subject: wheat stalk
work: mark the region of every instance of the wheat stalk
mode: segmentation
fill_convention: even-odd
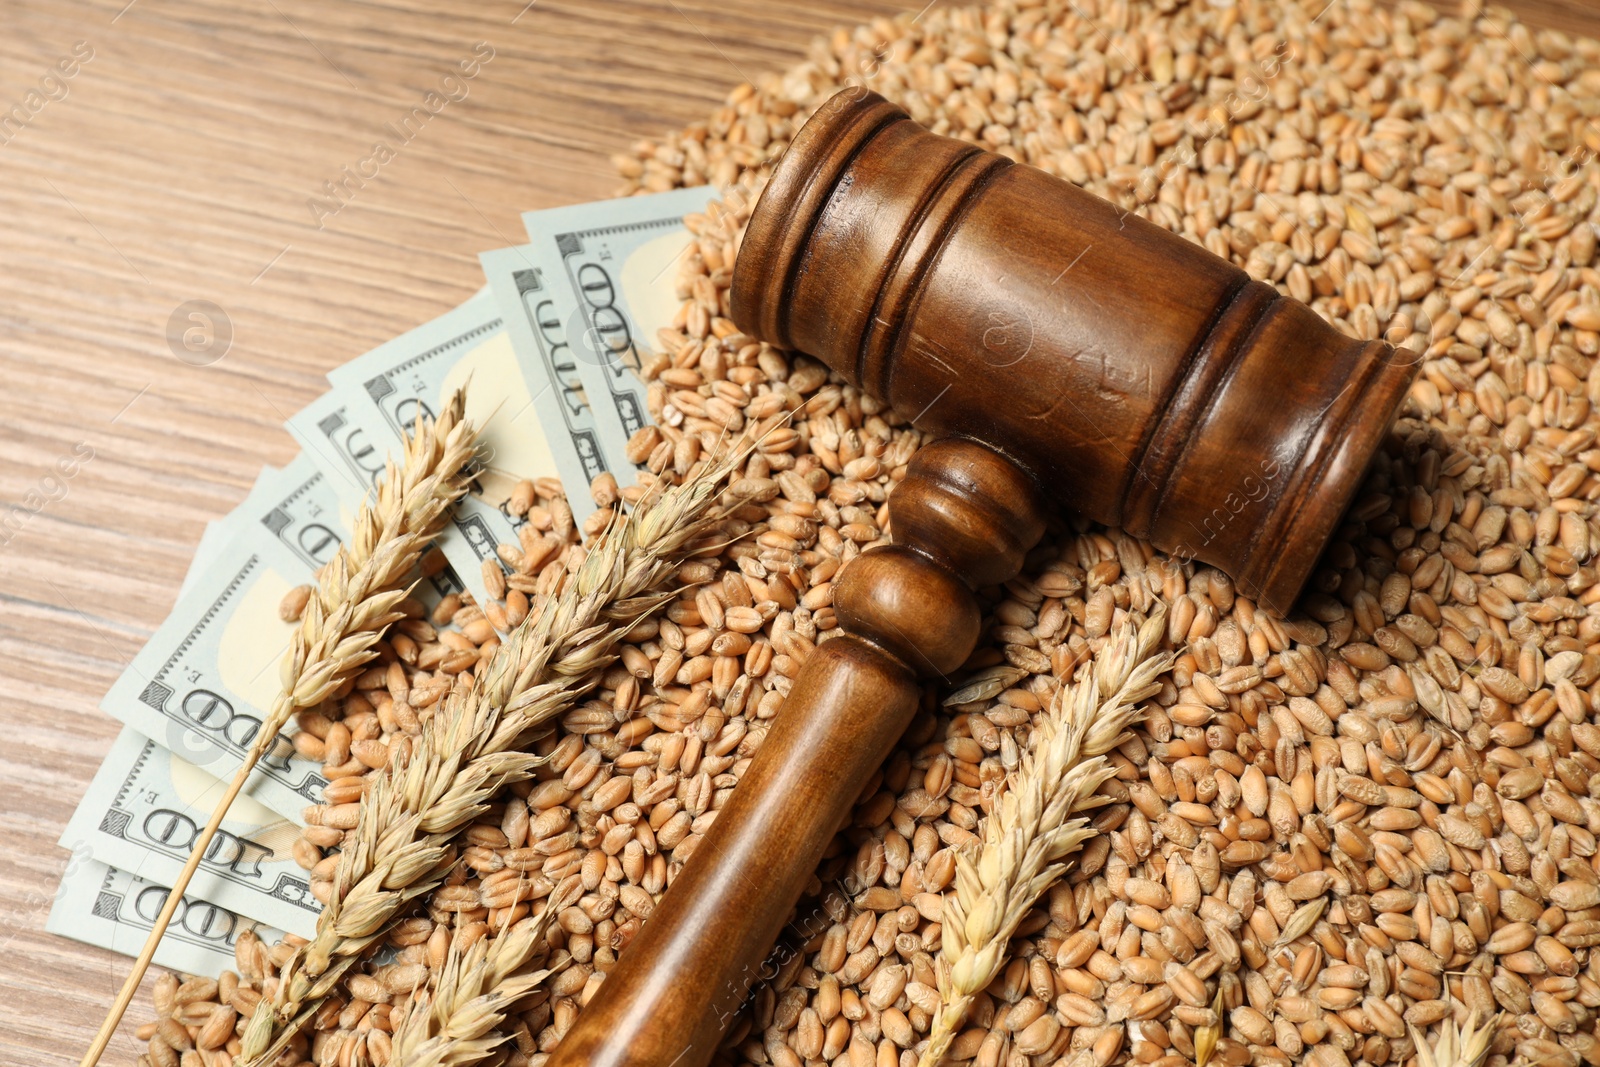
[[[319,573],[316,593],[310,598],[281,667],[282,686],[241,765],[194,846],[189,859],[175,881],[128,978],[79,1067],[94,1067],[137,989],[188,884],[232,804],[262,756],[270,749],[293,712],[320,705],[376,655],[374,648],[389,625],[402,617],[397,608],[409,593],[409,579],[424,549],[437,535],[452,504],[467,490],[476,443],[476,429],[463,419],[464,395],[457,391],[434,421],[420,417],[406,445],[402,464],[389,460],[375,500],[361,504],[350,539]]]
[[[245,1064],[261,1064],[273,1059],[369,948],[381,940],[408,902],[436,888],[452,863],[451,839],[484,811],[503,785],[528,777],[542,760],[519,749],[534,728],[565,712],[615,658],[614,646],[629,629],[670,596],[657,591],[719,519],[713,502],[749,452],[746,446],[726,453],[679,484],[640,502],[631,516],[605,530],[564,585],[505,639],[469,690],[450,694],[442,711],[425,724],[409,759],[389,765],[361,800],[357,825],[344,851],[314,938],[285,962],[275,996],[261,1000],[242,1039]]]
[[[1498,1013],[1479,1026],[1477,1010],[1470,1012],[1464,1027],[1458,1028],[1453,1017],[1441,1023],[1439,1038],[1435,1045],[1429,1047],[1424,1037],[1414,1026],[1408,1028],[1415,1046],[1419,1067],[1479,1067],[1488,1055],[1500,1017]]]
[[[976,856],[958,856],[955,889],[943,902],[941,964],[938,975],[941,1004],[918,1067],[938,1067],[977,993],[987,987],[1005,965],[1010,938],[1039,897],[1066,871],[1065,859],[1096,833],[1078,812],[1092,806],[1097,788],[1114,773],[1104,755],[1127,739],[1126,729],[1141,717],[1137,705],[1157,691],[1157,677],[1171,667],[1171,653],[1156,653],[1164,625],[1164,611],[1159,610],[1136,629],[1125,624],[1077,684],[1062,688],[1035,728],[1030,745],[1009,787],[986,818],[982,843]]]
[[[581,894],[581,878],[570,874],[551,894],[541,915],[523,920],[493,939],[478,939],[463,956],[452,943],[431,995],[412,1004],[394,1035],[388,1067],[468,1067],[490,1056],[506,1037],[495,1032],[513,1005],[561,967],[561,959],[534,971],[527,966],[546,944],[546,933],[553,918]]]

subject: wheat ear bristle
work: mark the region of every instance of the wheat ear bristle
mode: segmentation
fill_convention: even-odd
[[[1430,1046],[1416,1027],[1410,1026],[1409,1031],[1416,1049],[1416,1055],[1419,1067],[1479,1067],[1487,1057],[1501,1016],[1496,1014],[1479,1025],[1477,1010],[1472,1010],[1463,1026],[1458,1028],[1453,1016],[1441,1022],[1438,1041]]]
[[[940,1004],[918,1067],[938,1067],[973,1000],[1003,970],[1011,937],[1042,894],[1066,871],[1065,859],[1096,833],[1084,816],[1074,814],[1092,805],[1095,792],[1114,771],[1104,756],[1127,738],[1127,729],[1140,718],[1139,703],[1158,691],[1157,678],[1171,666],[1171,654],[1156,652],[1164,627],[1164,612],[1158,611],[1136,629],[1125,624],[1075,684],[1062,687],[1038,723],[1017,771],[986,819],[978,854],[958,856],[955,887],[944,900],[939,984]]]
[[[453,940],[431,993],[424,994],[412,1004],[394,1033],[388,1067],[469,1067],[489,1057],[506,1038],[495,1032],[516,1002],[530,993],[561,967],[562,959],[551,960],[547,967],[531,970],[527,967],[547,944],[548,925],[560,911],[582,895],[582,883],[579,875],[569,875],[551,894],[539,916],[524,919],[491,939],[478,939],[462,954]]]

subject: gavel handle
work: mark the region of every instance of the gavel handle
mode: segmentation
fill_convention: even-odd
[[[697,850],[563,1039],[550,1064],[686,1066],[708,1062],[728,1022],[758,981],[758,972],[817,863],[864,782],[882,762],[910,720],[918,702],[916,681],[903,667],[859,638],[848,635],[825,642],[811,656],[763,745]]]
[[[981,619],[973,589],[1013,577],[1044,526],[1033,479],[997,453],[970,442],[950,438],[921,449],[890,501],[891,527],[898,543],[868,551],[846,567],[835,590],[835,609],[845,633],[820,645],[812,652],[754,759],[696,851],[559,1044],[547,1067],[702,1067],[710,1061],[728,1024],[759,979],[761,967],[827,847],[864,785],[905,730],[918,704],[918,677],[945,676],[967,659],[977,641]]]

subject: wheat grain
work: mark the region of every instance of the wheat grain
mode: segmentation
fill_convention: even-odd
[[[1010,940],[1029,909],[1066,870],[1065,860],[1094,834],[1086,817],[1074,814],[1092,805],[1095,792],[1115,772],[1103,757],[1128,737],[1127,729],[1140,718],[1138,705],[1158,690],[1156,679],[1172,665],[1171,654],[1156,652],[1165,627],[1165,613],[1159,610],[1136,629],[1126,626],[1077,683],[1063,687],[1038,725],[1017,771],[985,822],[982,844],[975,855],[958,856],[955,891],[944,901],[940,1004],[919,1067],[938,1067],[975,996],[997,976],[1007,959]]]
[[[601,671],[615,658],[614,647],[630,628],[672,595],[656,592],[716,523],[715,500],[748,451],[743,447],[729,450],[682,483],[640,502],[631,516],[604,532],[562,587],[501,644],[471,688],[453,692],[444,710],[425,724],[409,758],[378,777],[361,800],[352,840],[346,839],[329,901],[319,917],[316,938],[288,958],[275,996],[258,1007],[246,1031],[243,1050],[248,1061],[261,1064],[274,1057],[329,996],[342,978],[387,931],[406,903],[438,887],[452,865],[451,838],[481,814],[503,785],[526,778],[541,760],[519,749],[535,728],[565,711],[573,701],[599,681]]]

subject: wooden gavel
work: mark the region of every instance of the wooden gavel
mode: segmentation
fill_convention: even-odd
[[[697,850],[558,1046],[550,1067],[700,1067],[707,1064],[851,804],[912,719],[922,678],[946,677],[971,655],[981,628],[975,589],[1012,578],[1043,531],[1045,499],[1229,573],[1240,592],[1284,613],[1304,584],[1406,393],[1415,368],[1411,354],[1343,336],[1306,307],[1188,241],[1041,171],[919,128],[903,111],[872,92],[845,90],[826,103],[798,133],[754,210],[736,263],[731,292],[733,320],[754,337],[812,355],[943,438],[919,450],[888,502],[894,545],[868,550],[841,572],[833,600],[842,634],[816,647],[739,784]]]

